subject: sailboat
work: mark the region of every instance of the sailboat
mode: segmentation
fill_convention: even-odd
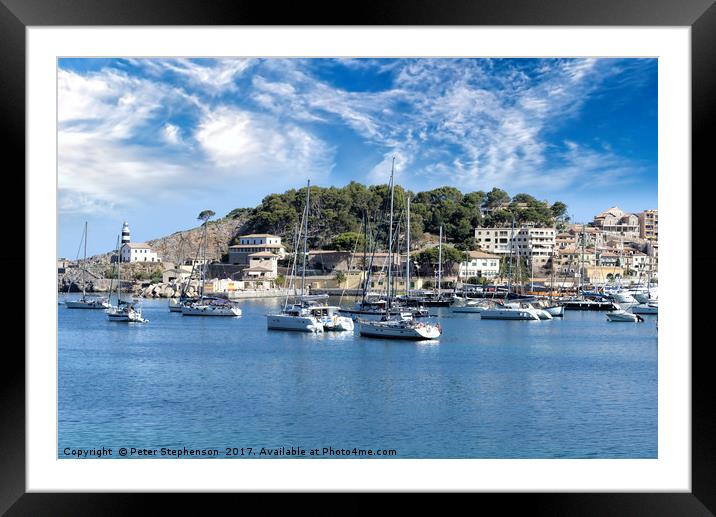
[[[147,319],[143,318],[141,308],[133,303],[122,300],[121,293],[121,258],[120,239],[118,235],[117,246],[117,305],[108,307],[105,312],[109,321],[124,322],[130,323],[134,322],[139,323],[148,323]]]
[[[322,298],[305,294],[305,280],[307,249],[307,240],[310,199],[310,179],[307,185],[306,203],[303,214],[301,227],[296,234],[296,243],[300,242],[301,232],[303,232],[303,256],[301,282],[301,295],[298,301],[289,307],[288,301],[290,294],[287,295],[282,312],[267,314],[267,328],[271,330],[279,330],[321,333],[325,331],[352,331],[355,327],[352,319],[339,314],[340,307],[320,304],[318,300]],[[296,244],[290,282],[293,282],[297,261],[298,246]]]
[[[393,158],[390,181],[390,215],[388,233],[389,237],[388,256],[388,275],[387,288],[388,292],[386,310],[382,319],[377,321],[357,318],[357,322],[360,335],[370,337],[376,337],[396,339],[421,340],[438,339],[442,333],[441,325],[420,322],[416,322],[413,318],[407,319],[390,314],[391,303],[392,271],[393,222],[394,186],[394,170],[395,158]]]
[[[207,230],[208,218],[210,215],[204,218],[204,226],[202,264],[200,280],[200,297],[194,301],[186,300],[181,303],[181,312],[183,316],[200,316],[231,317],[241,316],[242,312],[240,308],[233,302],[229,300],[221,298],[204,296],[204,288],[207,262],[206,257],[206,249],[208,241]],[[203,212],[200,217],[204,216]]]
[[[86,289],[86,272],[87,250],[87,222],[85,222],[85,227],[83,235],[84,249],[84,257],[82,271],[82,297],[79,299],[65,301],[65,306],[69,309],[105,309],[109,307],[109,304],[106,298],[94,296],[87,296]]]

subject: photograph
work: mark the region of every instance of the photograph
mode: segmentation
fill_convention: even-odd
[[[660,60],[650,57],[346,57],[195,57],[173,56],[59,57],[56,62],[57,220],[57,460],[324,459],[659,459],[659,130]]]

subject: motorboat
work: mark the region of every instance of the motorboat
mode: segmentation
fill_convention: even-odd
[[[485,310],[480,313],[481,319],[521,320],[541,320],[540,315],[536,309],[526,304],[508,303],[509,304],[497,305],[493,307]]]
[[[552,320],[553,316],[549,312],[544,309],[534,305],[531,305],[531,307],[537,314],[540,320]],[[509,304],[507,305],[511,305],[513,304]]]
[[[470,299],[460,299],[451,308],[451,312],[456,313],[480,313],[484,311],[491,306],[483,301],[479,301]]]
[[[643,322],[644,320],[641,316],[627,311],[623,309],[615,311],[609,312],[606,313],[607,320],[611,322]]]
[[[550,306],[544,307],[543,310],[550,314],[553,318],[556,317],[563,317],[565,309],[564,305],[552,305]]]
[[[634,306],[631,309],[634,314],[639,314],[654,315],[658,314],[658,301],[653,301],[647,303]]]

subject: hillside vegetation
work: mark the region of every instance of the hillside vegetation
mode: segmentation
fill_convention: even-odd
[[[463,249],[474,248],[474,228],[478,226],[509,226],[514,216],[516,224],[529,223],[547,226],[555,225],[555,220],[563,221],[568,206],[558,200],[551,205],[523,192],[511,197],[503,190],[495,188],[488,192],[477,191],[464,194],[456,188],[444,186],[433,190],[414,193],[396,185],[394,200],[394,219],[405,228],[407,197],[411,197],[410,216],[411,238],[418,242],[424,233],[437,234],[442,224],[445,240]],[[309,214],[309,244],[311,248],[334,249],[352,249],[357,241],[362,247],[363,221],[367,219],[372,233],[378,241],[385,242],[390,196],[389,185],[376,185],[366,186],[356,182],[352,182],[344,187],[311,187]],[[241,230],[248,233],[269,233],[281,236],[290,248],[305,205],[306,187],[266,196],[258,207],[251,209],[237,209],[228,214],[227,218],[238,217],[247,219]],[[484,217],[481,212],[483,205],[490,210]]]

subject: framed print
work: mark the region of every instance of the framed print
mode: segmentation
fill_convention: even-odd
[[[612,4],[551,2],[437,6],[359,6],[349,22],[315,17],[310,8],[269,14],[256,6],[151,3],[131,12],[120,2],[54,4],[1,0],[3,134],[26,176],[8,174],[26,194],[24,245],[2,255],[7,271],[24,270],[25,350],[9,346],[4,379],[1,507],[11,515],[130,512],[144,496],[102,492],[470,492],[545,513],[704,515],[716,509],[711,388],[705,340],[693,339],[703,304],[695,295],[712,259],[698,245],[694,224],[708,205],[690,185],[707,163],[707,131],[713,124],[715,7],[709,2]]]

